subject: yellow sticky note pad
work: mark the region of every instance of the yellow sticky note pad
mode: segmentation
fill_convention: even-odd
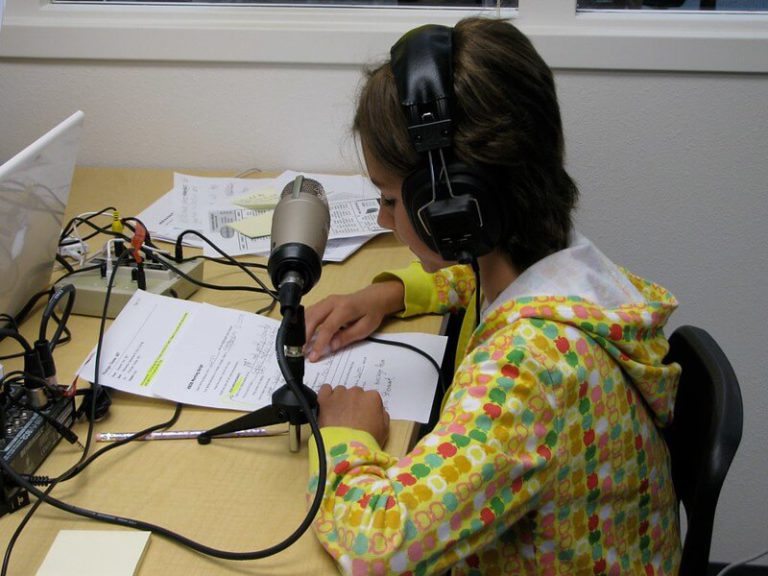
[[[150,532],[117,530],[113,531],[89,530],[60,530],[43,563],[37,571],[38,576],[133,576],[141,560],[150,537]]]
[[[230,200],[233,204],[253,210],[260,210],[271,209],[275,207],[279,199],[277,192],[272,188],[264,188]]]
[[[271,210],[261,214],[228,224],[229,226],[247,236],[252,238],[270,235],[273,211]]]

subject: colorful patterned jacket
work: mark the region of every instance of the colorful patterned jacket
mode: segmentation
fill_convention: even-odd
[[[661,364],[669,346],[661,330],[677,303],[668,292],[615,266],[587,240],[577,235],[569,248],[542,260],[524,272],[483,312],[481,321],[462,348],[463,357],[445,397],[439,422],[405,457],[397,458],[385,452],[367,432],[344,428],[323,428],[322,432],[330,463],[323,504],[314,524],[316,534],[344,574],[440,574],[451,568],[454,575],[677,575],[680,553],[676,500],[670,475],[668,452],[657,428],[670,420],[680,367]],[[406,315],[466,307],[470,324],[475,283],[471,270],[460,265],[429,275],[417,264],[389,275],[402,279],[406,287]],[[317,481],[317,461],[311,455],[309,493],[313,495]]]

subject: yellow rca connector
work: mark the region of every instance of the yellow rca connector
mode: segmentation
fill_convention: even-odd
[[[112,232],[119,234],[123,234],[123,224],[121,221],[118,210],[113,210],[113,217],[111,227]]]

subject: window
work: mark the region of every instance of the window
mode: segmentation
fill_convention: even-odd
[[[394,41],[407,30],[425,23],[452,25],[463,17],[473,15],[510,18],[528,35],[552,68],[768,73],[768,0],[498,0],[420,0],[261,0],[190,2],[179,0],[100,0],[5,0],[6,12],[0,37],[0,58],[49,58],[98,60],[297,65],[360,66],[383,58]]]
[[[92,0],[50,0],[55,4],[92,4],[97,3],[106,4],[143,5],[147,6],[156,5],[235,6],[293,6],[344,7],[372,7],[449,8],[516,8],[519,0],[100,0],[96,2]]]
[[[620,10],[624,9],[637,10],[672,10],[692,12],[705,11],[736,12],[768,12],[768,0],[577,0],[577,10]]]

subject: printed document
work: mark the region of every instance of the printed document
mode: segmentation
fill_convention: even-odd
[[[251,254],[268,255],[270,250],[271,215],[280,193],[300,173],[293,171],[286,171],[275,178],[222,178],[200,177],[177,173],[171,190],[142,212],[139,217],[155,238],[173,242],[182,230],[193,229],[205,235],[222,250],[232,256]],[[328,243],[322,260],[329,262],[342,262],[374,236],[388,231],[377,225],[378,193],[369,180],[360,175],[334,175],[306,173],[305,177],[317,180],[324,187],[331,214],[331,223]],[[184,239],[184,244],[202,248],[206,256],[219,256],[217,252],[197,237],[188,234]]]
[[[246,411],[252,411],[270,404],[272,393],[285,383],[276,360],[275,344],[279,321],[251,313],[137,291],[112,324],[105,335],[100,359],[99,383],[125,392],[166,399],[187,404]],[[414,351],[379,343],[361,342],[316,363],[305,362],[304,384],[317,391],[322,384],[358,386],[379,392],[392,419],[428,422],[438,375],[430,362]],[[425,352],[440,365],[445,349],[446,337],[426,334],[380,334],[378,338],[408,343]],[[95,374],[95,350],[78,372],[81,377],[93,383]]]

